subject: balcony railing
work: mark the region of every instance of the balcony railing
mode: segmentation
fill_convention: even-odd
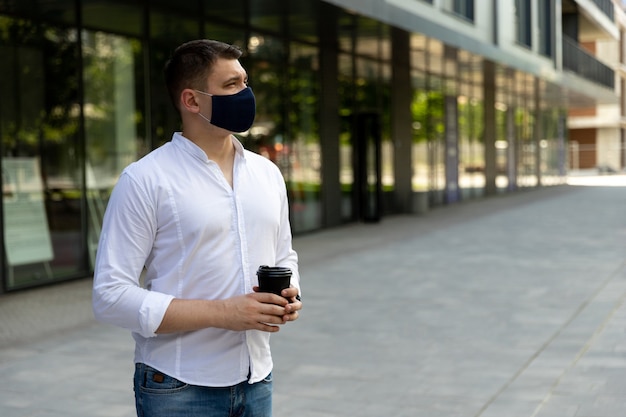
[[[604,13],[608,16],[611,21],[614,21],[614,5],[612,1],[613,0],[593,0],[594,4]]]
[[[609,67],[597,60],[594,56],[583,49],[573,40],[563,35],[563,68],[574,72],[584,78],[591,81],[605,86],[609,88],[614,89],[615,78],[613,70]]]

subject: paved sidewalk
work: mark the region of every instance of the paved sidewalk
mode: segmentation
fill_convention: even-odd
[[[348,416],[371,417],[614,417],[626,415],[626,182],[622,175],[604,179],[606,186],[567,185],[484,199],[430,211],[427,215],[387,217],[379,224],[357,224],[298,237],[293,244],[300,253],[305,307],[299,321],[285,326],[273,339],[275,362],[275,417],[323,417]],[[90,312],[90,279],[0,296],[0,417],[134,417],[132,390],[132,340],[126,331],[95,323]],[[582,184],[587,181],[579,178],[571,184]]]

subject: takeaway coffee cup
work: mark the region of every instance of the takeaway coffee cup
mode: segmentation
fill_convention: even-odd
[[[260,292],[268,292],[280,295],[282,290],[290,286],[290,280],[292,273],[291,269],[286,267],[271,267],[266,265],[262,265],[257,269],[257,274]]]

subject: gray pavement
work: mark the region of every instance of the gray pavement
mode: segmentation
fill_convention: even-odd
[[[286,325],[272,340],[275,363],[275,416],[321,417],[340,416],[383,417],[615,417],[626,414],[626,176],[579,178],[566,185],[474,201],[433,210],[421,216],[393,216],[377,224],[357,224],[298,237],[294,244],[300,254],[305,308],[298,322]],[[129,417],[134,415],[132,388],[132,341],[127,331],[94,322],[90,305],[90,278],[0,297],[0,417]],[[583,186],[591,180],[598,186]]]

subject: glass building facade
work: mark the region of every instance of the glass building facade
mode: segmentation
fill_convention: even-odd
[[[164,87],[161,69],[174,47],[194,38],[213,38],[240,46],[246,53],[242,59],[257,99],[257,116],[253,128],[238,137],[244,146],[269,158],[280,167],[288,187],[293,231],[295,235],[356,221],[375,222],[387,214],[423,212],[433,207],[529,187],[562,183],[564,178],[565,110],[559,101],[549,101],[548,86],[535,76],[496,63],[417,32],[412,33],[319,0],[203,0],[176,2],[161,0],[0,0],[0,145],[3,188],[0,243],[3,254],[0,264],[2,292],[91,275],[102,218],[109,194],[123,168],[170,139],[180,122]]]

